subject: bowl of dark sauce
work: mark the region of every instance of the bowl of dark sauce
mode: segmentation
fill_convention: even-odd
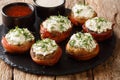
[[[10,29],[15,27],[16,26],[22,27],[23,28],[24,27],[29,29],[33,29],[32,28],[35,22],[35,9],[33,5],[27,3],[21,2],[15,2],[17,3],[12,3],[5,5],[2,9],[2,18],[3,24],[4,26],[9,28]]]

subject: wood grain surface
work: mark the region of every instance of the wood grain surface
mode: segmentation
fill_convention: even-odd
[[[26,73],[22,71],[16,69],[9,66],[0,59],[0,80],[120,80],[120,11],[119,7],[120,3],[120,0],[66,0],[66,6],[67,8],[71,8],[74,4],[78,2],[90,4],[89,5],[97,12],[98,16],[104,17],[111,21],[115,24],[114,27],[114,31],[116,38],[117,42],[116,47],[112,56],[104,63],[100,65],[95,68],[88,71],[72,75],[58,76],[49,76],[37,75]],[[9,3],[14,2],[25,2],[34,4],[32,0],[0,0],[0,10],[1,10],[3,6]],[[0,24],[2,24],[1,15],[0,13]]]
[[[119,7],[120,3],[120,0],[86,0],[86,2],[90,4],[96,11],[98,14],[98,16],[104,17],[111,21],[115,24],[114,27],[114,31],[116,36],[117,42],[116,47],[112,56],[104,63],[102,63],[104,64],[97,67],[93,70],[94,78],[94,80],[120,80],[120,5]]]

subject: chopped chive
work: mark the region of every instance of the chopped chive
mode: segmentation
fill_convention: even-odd
[[[71,47],[72,46],[73,47],[75,43],[75,40],[71,40],[69,43]]]

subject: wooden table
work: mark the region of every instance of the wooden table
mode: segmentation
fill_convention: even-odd
[[[119,43],[120,39],[120,10],[119,8],[120,0],[66,0],[66,6],[67,8],[71,8],[76,2],[80,2],[84,3],[85,2],[91,5],[91,7],[93,7],[98,14],[98,16],[100,16],[104,17],[108,19],[114,23],[115,23],[114,31],[116,38],[117,45],[116,43],[115,48],[113,55],[104,63],[103,63],[95,68],[88,71],[77,74],[72,75],[58,76],[49,76],[37,75],[26,73],[22,71],[16,69],[9,66],[0,59],[0,80],[120,80],[120,41]],[[0,10],[5,4],[18,1],[23,2],[33,3],[32,0],[0,0]],[[1,15],[0,16],[0,24],[2,24]]]

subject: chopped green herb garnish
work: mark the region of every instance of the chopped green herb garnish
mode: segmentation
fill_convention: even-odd
[[[95,48],[96,46],[96,44],[93,38],[92,39],[92,35],[89,33],[83,33],[79,32],[77,33],[72,35],[69,41],[69,45],[72,47],[79,48],[83,48],[87,50],[91,50]]]
[[[79,9],[81,10],[77,10],[76,14],[77,12],[78,14],[82,12],[81,11],[84,9]]]
[[[7,36],[5,36],[9,43],[10,44],[16,45],[20,45],[26,42],[28,42],[34,40],[34,37],[27,28],[20,28],[17,26],[16,25],[15,29],[11,29],[6,35]],[[17,39],[17,40],[16,41],[16,39]]]
[[[104,18],[100,17],[96,19],[98,22],[106,22],[106,20]]]
[[[43,21],[43,25],[48,31],[52,32],[53,31],[57,31],[61,33],[62,32],[66,31],[70,28],[72,27],[71,24],[70,19],[69,21],[68,17],[63,16],[59,15],[57,16],[50,16],[49,20],[48,18],[44,23]]]
[[[72,46],[73,47],[75,43],[75,40],[71,40],[69,43],[71,47]]]
[[[102,28],[100,27],[102,26],[97,26],[98,29]]]

